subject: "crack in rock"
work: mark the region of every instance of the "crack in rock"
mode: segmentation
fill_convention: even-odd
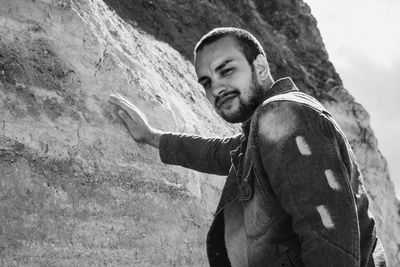
[[[81,122],[80,121],[77,129],[77,148],[79,152],[80,146],[80,131],[82,124],[81,126]]]

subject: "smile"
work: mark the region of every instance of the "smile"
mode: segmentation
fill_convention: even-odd
[[[237,94],[235,93],[232,93],[228,94],[224,96],[220,99],[217,101],[216,106],[218,108],[220,108],[225,104],[231,101],[236,97],[237,97]]]

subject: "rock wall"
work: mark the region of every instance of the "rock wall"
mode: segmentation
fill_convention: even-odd
[[[113,108],[107,101],[109,93],[120,93],[128,98],[145,112],[151,124],[164,130],[209,135],[229,135],[240,130],[237,125],[228,125],[214,113],[196,79],[191,61],[192,48],[198,39],[211,28],[219,26],[236,26],[248,29],[261,40],[266,49],[274,78],[291,76],[300,88],[318,98],[334,115],[350,140],[359,161],[372,204],[372,209],[391,267],[400,264],[397,254],[400,241],[400,205],[396,199],[385,161],[379,151],[376,140],[370,127],[368,114],[343,87],[341,80],[329,60],[314,20],[307,5],[300,1],[284,0],[200,1],[166,0],[160,1],[96,0],[0,0],[0,265],[9,266],[55,265],[60,266],[117,265],[142,266],[207,266],[205,251],[205,237],[224,182],[224,177],[205,175],[178,167],[162,165],[155,149],[134,142],[114,114]]]

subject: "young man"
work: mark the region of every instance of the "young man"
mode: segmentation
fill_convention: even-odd
[[[317,100],[299,91],[289,77],[273,82],[266,57],[260,44],[249,32],[234,28],[217,28],[205,35],[195,47],[195,68],[199,83],[203,86],[207,97],[219,115],[227,121],[233,123],[242,122],[242,134],[229,138],[204,138],[197,136],[162,132],[151,127],[138,109],[120,96],[112,95],[110,99],[119,109],[118,113],[135,140],[159,147],[161,160],[165,163],[179,165],[203,172],[224,175],[228,175],[216,213],[207,238],[207,250],[210,266],[385,266],[385,256],[380,242],[376,236],[374,220],[368,211],[368,200],[362,181],[362,177],[349,144],[336,122]]]

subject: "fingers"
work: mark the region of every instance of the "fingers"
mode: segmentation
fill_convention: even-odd
[[[137,111],[137,108],[131,103],[127,100],[122,97],[122,96],[118,94],[114,95],[110,95],[110,99],[109,99],[112,104],[116,105],[125,110],[125,111],[129,113],[129,111],[127,110],[131,109]]]
[[[137,116],[138,117],[142,120],[147,123],[147,119],[145,115],[134,105],[119,94],[111,94],[109,100],[109,102],[115,105],[126,112],[132,119],[136,120]]]
[[[124,111],[120,109],[120,110],[117,111],[117,113],[120,118],[125,126],[128,130],[129,134],[136,140],[135,136],[133,134],[134,132],[132,127],[134,127],[135,122],[131,120],[130,116]]]
[[[109,100],[109,102],[122,108],[124,107],[127,108],[134,108],[134,107],[128,100],[124,99],[121,95],[117,94],[111,94]]]
[[[118,116],[122,119],[124,120],[128,118],[128,115],[124,111],[120,109],[120,110],[117,111]]]
[[[121,109],[117,111],[117,113],[120,118],[125,124],[128,128],[131,126],[132,119],[131,121],[130,116],[123,110]]]
[[[115,105],[117,109],[116,112],[118,116],[126,127],[131,136],[138,142],[146,142],[146,139],[150,132],[150,127],[147,120],[145,115],[141,112],[139,108],[138,108],[119,94],[111,94],[109,98],[109,102]]]

